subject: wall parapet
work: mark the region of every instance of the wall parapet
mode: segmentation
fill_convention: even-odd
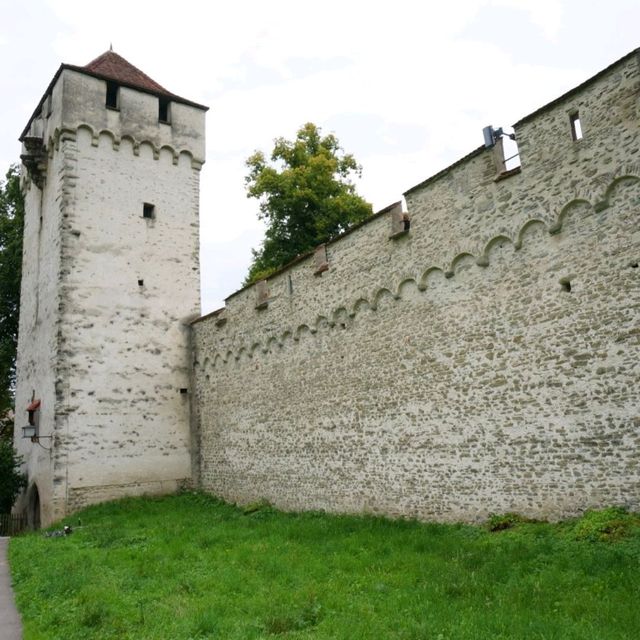
[[[599,86],[612,73],[623,71],[627,82],[617,80],[609,100],[619,100],[628,112],[627,119],[631,128],[637,128],[636,95],[639,73],[635,55],[629,54],[581,86],[583,94],[571,91],[515,124],[524,163],[519,171],[510,173],[509,180],[497,181],[490,151],[481,147],[404,193],[411,223],[410,239],[402,244],[430,258],[429,262],[449,273],[456,256],[469,253],[485,263],[484,249],[496,236],[512,237],[517,244],[517,231],[536,218],[544,221],[552,233],[557,231],[563,208],[575,200],[585,200],[597,208],[606,206],[606,188],[620,175],[640,175],[637,161],[629,161],[613,170],[603,165],[597,174],[587,178],[574,167],[590,161],[611,129],[609,112],[595,118],[590,105],[598,94]],[[349,237],[370,235],[368,251],[396,258],[385,246],[390,234],[382,225],[390,228],[394,203],[326,244],[331,265],[337,265],[342,258],[342,246],[350,242]],[[228,321],[253,313],[254,285],[250,284],[230,295],[225,301]],[[583,107],[587,107],[591,125],[584,140],[577,144],[571,139],[567,111],[575,109],[576,100],[581,97]],[[301,280],[301,265],[310,265],[313,251],[298,257],[269,278],[271,289],[283,289],[282,281],[289,277]],[[555,131],[554,144],[532,154],[531,140],[546,123]],[[306,278],[296,283],[295,295],[299,297],[314,291],[301,305],[311,307],[317,296],[317,287],[309,286]],[[529,192],[531,180],[549,183],[549,192],[532,198]],[[382,278],[372,286],[379,288],[388,287],[388,278]],[[350,265],[353,278],[360,278],[358,266]],[[621,142],[627,125],[613,135]],[[331,287],[331,274],[322,280],[323,287]],[[572,161],[561,163],[565,147]],[[315,309],[316,315],[326,315],[326,304],[324,309]],[[573,98],[571,109],[567,109],[565,102]],[[613,113],[620,114],[621,106]]]
[[[232,349],[222,352],[216,350],[203,364],[203,372],[209,364],[215,367],[217,361],[224,363],[238,359],[243,355],[250,357],[258,350],[266,354],[274,344],[281,347],[287,339],[298,341],[303,333],[315,334],[323,327],[337,327],[346,328],[345,321],[353,318],[364,309],[375,311],[381,299],[388,297],[394,300],[399,300],[405,287],[412,284],[422,293],[429,288],[429,281],[438,276],[445,280],[453,278],[462,268],[467,269],[470,263],[478,267],[490,267],[492,250],[502,249],[505,244],[512,246],[514,251],[522,249],[525,237],[534,227],[540,227],[551,237],[562,232],[564,221],[573,208],[585,205],[595,213],[600,213],[609,208],[610,194],[620,181],[640,182],[640,162],[628,165],[617,172],[610,172],[611,183],[604,187],[599,179],[591,192],[594,203],[582,196],[574,199],[561,208],[556,219],[551,224],[539,218],[531,218],[513,235],[500,234],[488,240],[480,254],[461,252],[444,265],[424,265],[417,274],[398,276],[395,281],[371,291],[366,295],[342,302],[311,320],[299,324],[282,327],[277,333],[270,332],[260,337],[250,338],[243,342],[234,342]],[[219,331],[227,331],[227,308],[221,308],[192,322],[211,322]],[[244,337],[244,333],[239,333],[240,338]],[[264,300],[262,308],[267,308]]]

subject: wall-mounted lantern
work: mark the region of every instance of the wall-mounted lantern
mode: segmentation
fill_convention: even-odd
[[[32,443],[36,437],[37,438],[35,425],[27,425],[22,427],[23,434],[23,438],[28,438],[32,440]]]

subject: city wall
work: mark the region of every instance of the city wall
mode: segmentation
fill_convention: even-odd
[[[477,521],[494,512],[516,511],[531,517],[560,518],[594,506],[617,504],[640,509],[640,129],[640,65],[635,51],[561,98],[515,124],[522,168],[503,172],[496,168],[496,150],[480,148],[405,194],[408,222],[394,205],[312,255],[301,258],[265,282],[243,289],[227,299],[225,308],[193,323],[193,395],[194,461],[202,488],[241,504],[265,498],[280,508],[377,513],[426,519]],[[571,123],[578,115],[584,137],[574,141]]]

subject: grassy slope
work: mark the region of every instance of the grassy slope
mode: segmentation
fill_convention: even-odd
[[[480,528],[318,514],[283,514],[267,508],[249,514],[200,494],[175,497],[129,500],[94,507],[68,520],[72,525],[81,517],[83,526],[67,538],[46,538],[38,534],[12,539],[9,553],[18,602],[25,624],[25,640],[108,638],[127,639],[248,638],[359,638],[468,639],[634,639],[640,637],[640,526],[637,518],[612,513],[594,514],[579,522],[558,525],[524,524],[494,534]]]

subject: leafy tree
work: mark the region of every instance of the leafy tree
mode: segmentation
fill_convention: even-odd
[[[12,440],[12,424],[11,411],[13,404],[15,380],[15,365],[17,346],[22,258],[22,240],[24,221],[24,201],[19,182],[19,167],[13,164],[8,170],[5,181],[0,181],[0,440]]]
[[[351,177],[361,175],[361,168],[351,154],[345,154],[334,134],[322,136],[320,128],[310,122],[298,130],[294,141],[277,138],[269,162],[261,150],[254,153],[246,162],[249,172],[245,179],[248,197],[257,198],[260,203],[259,218],[267,222],[266,234],[261,249],[253,251],[253,262],[244,284],[264,278],[301,254],[343,232],[352,225],[365,219],[372,214],[372,206],[356,193]]]
[[[11,441],[4,438],[0,438],[0,513],[9,513],[18,495],[23,487],[26,486],[26,478],[24,474],[20,472],[20,466],[22,461],[21,457],[17,455]]]

